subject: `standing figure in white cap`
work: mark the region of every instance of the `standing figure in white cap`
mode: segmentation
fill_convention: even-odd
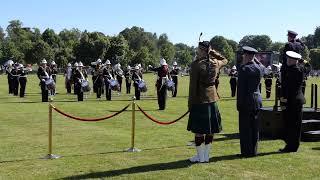
[[[55,83],[56,85],[57,76],[58,72],[57,67],[57,63],[56,65],[55,61],[52,61],[50,67],[51,76]],[[54,96],[56,93],[56,89],[54,89],[50,91],[52,96]]]
[[[150,64],[149,66],[149,69],[156,72],[158,76],[157,79],[156,83],[157,91],[157,96],[158,100],[159,110],[164,110],[166,106],[167,91],[167,87],[166,83],[170,76],[168,66],[165,59],[161,59],[160,62],[160,64],[161,66],[157,68],[153,68]]]
[[[136,100],[140,100],[141,90],[140,92],[139,86],[139,82],[143,79],[142,74],[138,65],[136,65],[132,74],[132,80],[134,83],[135,92],[135,96]]]
[[[13,85],[12,81],[13,77],[11,73],[11,70],[12,72],[14,62],[12,60],[8,60],[6,63],[6,70],[7,78],[8,82],[9,94],[13,94],[13,87],[12,83]]]
[[[110,80],[114,80],[114,74],[111,64],[110,60],[106,60],[105,65],[106,66],[103,70],[103,75],[105,87],[106,95],[106,100],[110,101],[111,99],[112,94]]]
[[[119,85],[120,89],[119,87],[119,91],[121,94],[122,86],[122,81],[124,77],[123,70],[122,71],[120,63],[117,63],[114,68],[115,68],[114,74],[115,72],[116,80],[118,81]]]
[[[78,63],[78,67],[79,68],[75,69],[73,77],[74,85],[75,93],[76,91],[78,101],[83,101],[83,97],[82,82],[86,80],[87,82],[87,74],[85,70],[81,68],[83,68],[83,63],[81,62]]]
[[[96,94],[96,96],[99,100],[101,97],[103,86],[103,77],[102,60],[100,59],[98,59],[95,64],[95,67],[93,71],[92,72],[93,88],[93,90]]]
[[[280,149],[281,152],[297,152],[300,144],[301,131],[302,121],[302,112],[303,104],[305,104],[305,98],[303,94],[302,89],[304,78],[304,69],[298,65],[298,61],[301,59],[301,55],[293,51],[287,51],[286,54],[287,58],[286,63],[287,64],[286,73],[283,79],[286,85],[283,90],[285,96],[282,96],[282,102],[285,103],[285,107],[282,107],[284,114],[283,118],[284,118],[285,133],[284,138],[286,145],[283,149]]]
[[[176,66],[178,65],[177,62],[173,62],[173,68],[170,72],[170,75],[172,79],[175,84],[175,87],[173,91],[172,92],[172,97],[176,97],[177,96],[178,86],[178,76],[180,69],[180,68]]]
[[[236,93],[237,85],[238,78],[238,74],[236,66],[234,65],[231,69],[230,74],[229,72],[230,79],[229,84],[230,82],[231,92],[231,97],[235,97]]]
[[[42,102],[48,102],[48,89],[45,82],[47,80],[50,78],[49,75],[47,68],[47,62],[44,58],[40,63],[40,65],[38,69],[37,75],[40,81],[41,90],[42,98]]]
[[[64,74],[65,78],[65,87],[67,90],[67,94],[70,94],[71,93],[72,79],[71,80],[72,76],[72,66],[70,62],[69,64],[68,62],[67,67]]]
[[[266,98],[269,99],[271,95],[272,85],[273,74],[271,66],[268,66],[264,75],[265,82],[266,92]]]
[[[128,65],[125,71],[124,72],[125,79],[126,83],[126,94],[130,94],[131,90],[132,75],[132,71],[130,66]]]

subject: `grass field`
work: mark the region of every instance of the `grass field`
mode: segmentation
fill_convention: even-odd
[[[131,121],[131,108],[113,119],[97,122],[83,122],[71,120],[53,111],[53,153],[64,156],[59,159],[51,160],[39,159],[48,153],[48,103],[42,103],[38,79],[33,75],[29,76],[25,99],[8,95],[6,76],[0,74],[0,179],[81,179],[94,178],[107,179],[111,178],[118,179],[253,179],[320,179],[320,142],[302,143],[298,153],[281,154],[276,151],[284,146],[283,142],[279,140],[259,141],[259,157],[243,159],[236,156],[240,152],[239,141],[236,137],[238,130],[238,121],[235,103],[235,98],[230,98],[229,78],[222,76],[220,82],[219,93],[222,98],[219,102],[219,106],[223,120],[223,132],[215,136],[213,147],[209,164],[191,164],[186,160],[195,154],[194,147],[187,146],[188,141],[193,140],[193,135],[186,130],[187,118],[184,118],[176,123],[168,126],[161,126],[152,122],[144,117],[140,112],[136,111],[136,129],[135,146],[143,151],[136,153],[123,152],[123,150],[130,147]],[[64,111],[82,117],[98,117],[118,111],[128,104],[134,92],[130,96],[113,94],[113,101],[96,100],[93,93],[83,102],[77,102],[75,95],[67,95],[63,85],[63,77],[59,75],[57,88],[59,93],[55,98],[53,104]],[[145,75],[149,90],[137,103],[153,116],[161,120],[173,120],[187,111],[188,77],[179,78],[179,90],[177,98],[168,98],[166,111],[158,111],[154,87],[155,75],[149,74]],[[264,100],[264,106],[274,105],[272,100]],[[307,84],[318,81],[317,79],[310,79]],[[310,88],[308,85],[307,96],[309,97]]]

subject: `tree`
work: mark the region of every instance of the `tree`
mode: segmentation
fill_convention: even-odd
[[[211,47],[212,47],[228,59],[231,63],[231,65],[235,58],[235,54],[232,48],[228,43],[226,39],[222,36],[214,36],[210,41],[210,43]]]
[[[316,48],[316,45],[314,39],[314,35],[310,34],[307,36],[305,36],[301,38],[301,41],[310,49]]]
[[[228,44],[230,45],[234,53],[238,50],[238,43],[236,41],[232,40],[226,39]]]
[[[285,43],[279,42],[276,42],[272,43],[272,44],[270,48],[271,51],[282,52],[281,50],[285,45]]]
[[[47,43],[53,48],[58,48],[62,45],[60,45],[61,41],[60,37],[55,33],[53,29],[48,29],[50,28],[46,29],[42,34],[42,37],[43,41]]]
[[[316,69],[320,69],[320,49],[318,48],[314,48],[316,49],[311,49],[310,52],[310,62],[313,68]]]
[[[146,47],[142,47],[133,58],[131,62],[130,63],[131,65],[140,64],[145,65],[143,66],[150,65],[146,63],[152,63],[152,55],[150,53],[148,48]]]
[[[316,27],[313,38],[314,42],[314,47],[319,47],[320,45],[320,26]]]
[[[105,56],[106,59],[113,59],[123,65],[127,65],[129,62],[127,58],[125,58],[129,49],[128,41],[121,35],[119,35],[110,38],[110,46]]]
[[[239,45],[240,47],[245,46],[249,46],[254,48],[258,50],[259,51],[265,51],[270,49],[272,42],[271,38],[269,36],[265,35],[249,35],[245,36],[240,40]]]
[[[54,53],[52,49],[49,44],[45,42],[42,40],[39,41],[34,43],[33,47],[32,47],[26,55],[26,59],[28,63],[38,63],[43,59],[45,58],[48,61],[50,61],[54,59]]]

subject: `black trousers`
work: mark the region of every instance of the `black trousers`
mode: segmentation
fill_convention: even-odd
[[[157,86],[157,94],[158,100],[159,110],[164,110],[166,106],[167,90],[166,86],[163,85],[161,88],[161,86]]]
[[[272,83],[272,79],[267,79],[265,80],[266,92],[266,97],[267,99],[270,98],[271,94]]]
[[[258,112],[241,110],[240,112],[239,110],[239,124],[240,142],[241,154],[244,156],[249,157],[257,155],[258,142],[259,138],[259,123],[257,117],[257,113]]]
[[[25,95],[25,91],[27,80],[27,78],[25,77],[21,77],[19,78],[20,90],[20,97],[24,97]]]
[[[112,94],[109,81],[105,81],[105,85],[106,95],[106,100],[111,100],[111,92]]]
[[[289,150],[293,151],[297,151],[299,147],[300,143],[301,136],[302,116],[302,105],[300,104],[293,104],[289,103],[286,105],[286,109],[284,112],[285,114],[284,119],[286,132],[284,136],[284,140],[286,144],[286,148]]]
[[[55,95],[56,92],[54,88],[53,90],[50,90],[50,95]],[[56,85],[56,75],[52,75],[52,77]]]
[[[83,91],[81,89],[81,84],[79,83],[75,83],[74,85],[75,93],[76,91],[78,101],[83,101]]]
[[[8,76],[8,78],[7,76],[8,82],[9,94],[13,94],[13,79],[12,78]]]
[[[306,83],[305,79],[302,83],[302,91],[305,96],[305,94]]]
[[[19,88],[19,82],[18,78],[14,77],[16,78],[13,78],[12,82],[13,80],[12,84],[13,82],[13,92],[14,96],[18,96]]]
[[[135,93],[136,100],[140,100],[140,93],[141,95],[140,90],[138,86],[138,83],[134,83]]]
[[[102,81],[98,79],[99,80],[94,81],[94,83],[93,87],[96,91],[96,96],[97,98],[101,98],[102,90],[103,86],[102,88],[103,82]]]
[[[48,90],[44,81],[41,81],[40,86],[41,84],[41,90],[42,98],[42,102],[48,102]]]
[[[130,94],[131,90],[131,80],[126,80],[126,94]]]
[[[235,97],[236,93],[237,83],[237,79],[235,78],[231,78],[230,81],[231,93],[231,97]]]
[[[69,93],[70,95],[71,91],[71,84],[70,80],[66,80],[66,85],[67,93]]]
[[[172,79],[175,84],[175,88],[173,92],[172,90],[172,97],[176,97],[177,96],[178,84],[178,77],[177,76],[173,76]]]
[[[120,87],[119,92],[123,91],[122,90],[122,78],[118,78],[117,80],[119,84]]]

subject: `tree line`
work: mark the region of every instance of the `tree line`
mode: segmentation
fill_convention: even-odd
[[[95,32],[81,31],[75,28],[69,29],[64,29],[57,34],[53,29],[47,28],[41,33],[39,28],[24,27],[20,20],[12,20],[4,31],[0,26],[0,65],[9,59],[25,64],[33,64],[38,63],[44,58],[50,61],[54,60],[60,67],[64,67],[69,62],[82,61],[86,66],[99,58],[104,60],[109,59],[113,64],[118,62],[122,65],[132,65],[140,63],[144,66],[149,65],[157,65],[160,58],[165,58],[170,65],[175,61],[182,66],[188,66],[192,61],[195,55],[196,47],[190,46],[183,43],[173,44],[165,33],[158,35],[156,33],[146,32],[143,28],[134,26],[123,30],[117,35],[113,36],[106,35],[101,32]],[[278,42],[273,42],[269,36],[265,35],[246,35],[239,42],[220,36],[215,36],[210,39],[211,45],[222,54],[231,61],[231,66],[235,61],[235,55],[238,48],[244,45],[252,46],[260,51],[276,51],[280,52],[284,46],[284,43]],[[310,60],[314,68],[320,68],[320,27],[317,27],[314,33],[301,38],[306,46],[303,56],[305,59]]]

